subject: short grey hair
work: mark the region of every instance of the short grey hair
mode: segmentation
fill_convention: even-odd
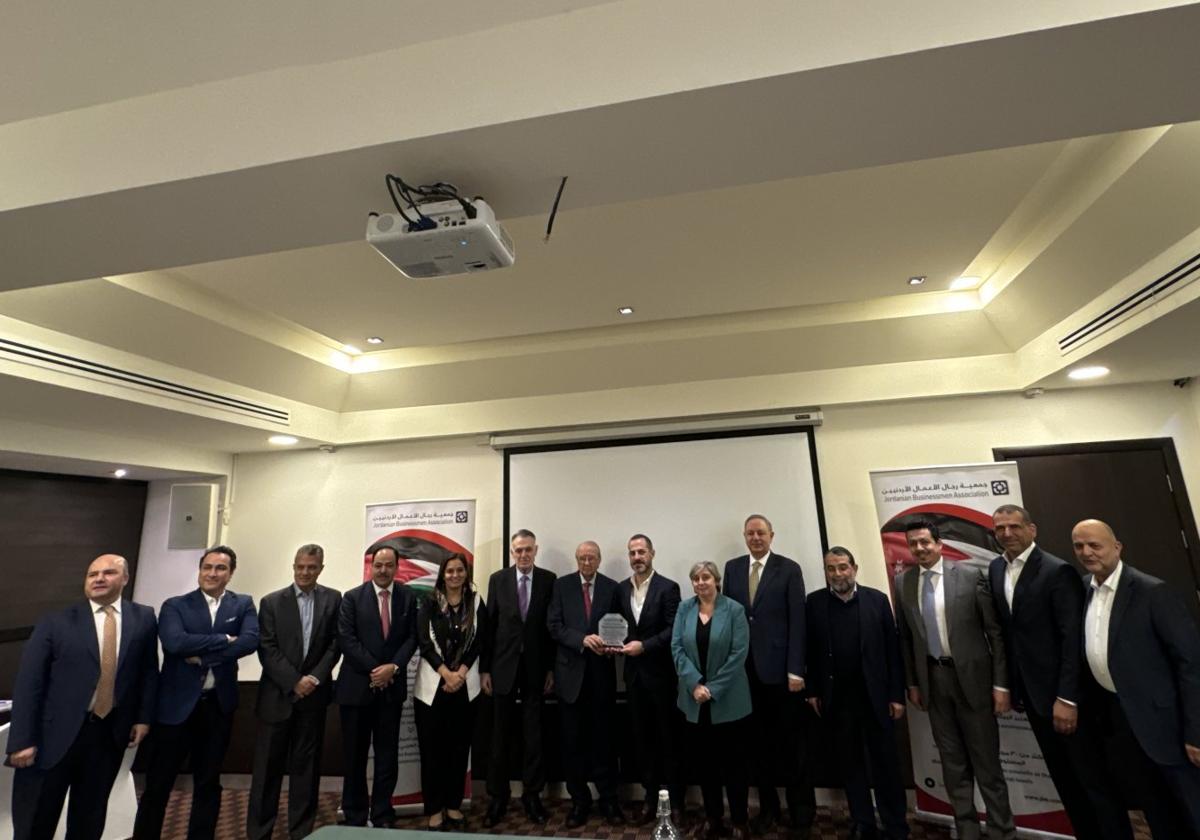
[[[721,581],[721,573],[716,563],[710,560],[703,560],[694,564],[689,572],[689,580],[695,580],[701,571],[707,571],[714,578],[715,582],[719,585]]]

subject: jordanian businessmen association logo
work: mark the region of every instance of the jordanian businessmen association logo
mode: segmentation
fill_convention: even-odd
[[[455,512],[455,522],[459,524],[463,524],[467,523],[469,519],[468,512],[464,510],[460,510]]]
[[[993,480],[991,483],[991,489],[992,495],[1010,495],[1009,484],[1007,480]]]

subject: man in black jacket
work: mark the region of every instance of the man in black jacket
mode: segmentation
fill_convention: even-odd
[[[339,658],[337,624],[342,593],[316,583],[323,569],[323,548],[311,543],[297,550],[293,564],[294,584],[263,597],[259,609],[260,640],[258,653],[262,666],[256,708],[258,721],[252,781],[247,818],[248,840],[269,840],[274,830],[283,775],[289,774],[288,835],[294,840],[311,835],[316,814],[322,749],[327,708],[333,697],[332,670]]]
[[[542,721],[543,697],[553,689],[553,644],[545,621],[556,575],[535,565],[537,550],[536,536],[523,528],[514,533],[510,543],[511,566],[493,573],[489,580],[487,617],[489,626],[484,638],[487,648],[481,658],[481,688],[492,697],[493,723],[487,786],[490,802],[484,823],[489,828],[499,823],[506,813],[510,792],[508,757],[515,745],[523,741],[522,801],[529,820],[543,825],[549,817],[539,797],[546,780],[542,752]],[[521,716],[520,730],[515,727],[519,700]]]
[[[894,727],[905,711],[904,669],[898,633],[886,593],[856,584],[857,566],[851,551],[834,545],[824,558],[827,589],[816,590],[807,597],[808,653],[808,701],[829,729],[835,762],[839,765],[853,824],[850,838],[877,838],[875,812],[877,808],[887,839],[896,840],[907,838],[906,804]],[[875,808],[872,804],[867,762],[875,791]]]
[[[1065,561],[1041,550],[1035,543],[1037,529],[1028,511],[1016,505],[1002,505],[993,514],[994,532],[1005,553],[990,562],[987,583],[1001,623],[1009,668],[1013,708],[1025,712],[1063,806],[1079,840],[1114,837],[1113,828],[1128,817],[1099,767],[1098,754],[1086,717],[1080,715],[1081,692],[1083,591],[1078,572]]]
[[[373,827],[391,827],[395,820],[391,799],[398,777],[399,730],[402,707],[407,695],[407,667],[416,649],[417,602],[411,591],[394,581],[398,561],[397,550],[386,546],[376,549],[372,557],[372,579],[344,594],[341,601],[338,624],[338,644],[344,659],[337,682],[336,699],[341,708],[345,761],[342,804],[347,826],[365,826],[369,812]],[[366,764],[372,742],[374,746],[374,779],[369,802],[367,793]]]
[[[644,790],[643,811],[634,818],[640,826],[655,821],[658,789],[668,787],[677,827],[681,821],[684,804],[684,793],[679,762],[680,756],[681,715],[676,704],[677,679],[670,648],[674,620],[681,598],[678,584],[656,572],[653,566],[654,550],[652,540],[644,534],[636,534],[628,540],[627,551],[633,575],[619,584],[620,612],[628,623],[629,633],[624,649],[624,678],[632,724],[632,752]]]
[[[1089,693],[1098,742],[1106,758],[1106,768],[1116,773],[1122,791],[1130,790],[1140,804],[1155,837],[1200,837],[1200,632],[1180,597],[1162,580],[1143,573],[1122,561],[1122,546],[1110,526],[1098,520],[1085,520],[1074,527],[1071,538],[1077,559],[1091,573],[1086,582],[1085,655],[1090,674]],[[1115,827],[1125,839],[1133,836],[1127,818]]]
[[[567,788],[573,802],[566,824],[569,829],[579,827],[587,821],[592,801],[588,781],[595,782],[599,795],[600,811],[611,826],[625,823],[616,792],[615,753],[611,736],[616,690],[615,662],[598,633],[599,620],[606,614],[618,611],[617,582],[597,572],[601,559],[599,546],[594,541],[585,541],[577,547],[575,554],[578,571],[565,574],[556,580],[547,619],[550,634],[557,644],[555,664],[555,689],[558,700],[563,738],[562,749]]]

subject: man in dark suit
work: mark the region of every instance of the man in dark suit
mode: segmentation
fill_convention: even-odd
[[[336,632],[342,594],[316,582],[323,569],[323,548],[310,543],[297,550],[293,564],[294,584],[265,596],[259,606],[260,644],[258,653],[262,666],[256,708],[258,721],[253,772],[247,818],[248,840],[268,840],[273,834],[283,776],[289,774],[288,837],[297,840],[312,833],[316,813],[322,749],[327,708],[332,699],[332,670],[339,658]]]
[[[627,549],[633,575],[619,584],[619,607],[630,628],[624,648],[624,678],[632,724],[632,751],[644,790],[644,805],[634,821],[640,826],[655,821],[658,790],[664,787],[669,790],[676,826],[682,823],[685,789],[681,775],[680,756],[681,714],[676,704],[677,679],[670,648],[674,620],[681,598],[678,584],[656,572],[653,566],[654,552],[652,540],[644,534],[636,534],[628,540]]]
[[[16,840],[50,840],[54,835],[69,790],[70,798],[66,826],[70,840],[99,840],[104,830],[108,799],[126,748],[136,747],[148,733],[154,710],[158,672],[156,621],[152,609],[120,597],[129,579],[125,558],[109,554],[95,558],[85,573],[84,592],[87,600],[40,619],[24,648],[16,680],[7,761],[15,769],[12,792],[12,814]]]
[[[749,553],[727,561],[724,572],[724,594],[743,605],[750,627],[750,652],[746,662],[753,707],[751,718],[753,737],[750,753],[761,808],[751,827],[757,833],[766,833],[781,817],[777,786],[785,785],[790,820],[789,833],[796,838],[808,837],[815,814],[815,801],[805,754],[803,692],[805,684],[806,651],[805,588],[802,572],[796,561],[770,551],[774,535],[771,523],[766,517],[755,513],[745,520],[743,534]]]
[[[1155,837],[1200,837],[1200,632],[1179,596],[1164,582],[1122,562],[1122,546],[1109,525],[1096,519],[1077,523],[1071,534],[1076,559],[1092,574],[1085,582],[1084,653],[1093,681],[1089,681],[1091,709],[1097,719],[1096,736],[1106,759],[1105,768],[1120,780],[1120,790],[1130,790],[1138,800]],[[1125,838],[1133,836],[1127,819],[1118,826]]]
[[[842,777],[852,821],[851,838],[874,838],[878,836],[867,768],[875,789],[875,802],[887,838],[907,838],[906,804],[893,722],[904,716],[904,667],[891,606],[885,593],[856,584],[857,567],[851,551],[836,545],[830,548],[824,559],[827,588],[812,592],[807,599],[808,651],[808,702],[827,724],[834,758]]]
[[[510,794],[508,760],[517,743],[523,742],[522,799],[527,818],[540,825],[549,818],[539,796],[546,781],[542,753],[542,713],[544,696],[552,691],[554,646],[545,621],[555,580],[553,572],[536,567],[537,544],[535,534],[523,528],[514,533],[510,542],[511,566],[491,574],[487,590],[489,626],[480,665],[482,690],[492,697],[493,719],[487,786],[490,801],[484,824],[492,828],[504,818]],[[517,727],[518,700],[520,704],[521,727]]]
[[[260,638],[253,598],[226,589],[236,569],[236,552],[223,544],[205,550],[200,559],[197,591],[167,599],[161,607],[158,627],[164,655],[158,695],[155,731],[150,743],[151,755],[146,777],[146,788],[140,801],[134,829],[135,840],[157,840],[161,837],[163,820],[170,793],[182,763],[190,752],[193,778],[192,801],[187,840],[212,840],[219,815],[221,793],[220,772],[238,702],[237,659],[255,653]]]
[[[596,782],[600,811],[610,825],[621,825],[626,821],[617,801],[616,789],[615,756],[611,734],[616,695],[615,661],[598,634],[598,623],[605,614],[619,611],[617,582],[597,572],[601,559],[599,545],[585,540],[575,551],[578,572],[563,575],[555,583],[547,618],[550,635],[557,644],[554,675],[563,733],[562,750],[567,789],[573,803],[566,822],[567,828],[576,828],[587,822],[592,802],[588,781]]]
[[[1083,593],[1079,574],[1068,563],[1041,550],[1035,543],[1037,529],[1026,509],[1013,505],[1002,505],[993,514],[994,533],[1004,552],[989,563],[988,585],[1003,632],[1013,707],[1025,713],[1041,750],[1043,759],[1078,839],[1114,837],[1113,827],[1128,817],[1099,767],[1096,752],[1084,718],[1079,715],[1082,644]]]
[[[407,693],[407,668],[417,646],[417,600],[410,590],[394,582],[398,561],[396,549],[386,546],[375,549],[371,565],[372,579],[346,592],[341,600],[338,627],[338,643],[344,659],[337,682],[336,701],[340,704],[345,758],[342,804],[346,825],[365,826],[369,815],[373,827],[392,827],[396,821],[391,800],[398,778],[398,756],[401,712]],[[372,743],[374,747],[374,777],[369,800],[365,766]]]
[[[995,717],[1011,710],[1007,670],[1001,629],[980,568],[965,562],[945,562],[938,527],[931,522],[919,520],[907,522],[906,537],[909,549],[918,566],[902,573],[895,581],[896,613],[910,702],[929,713],[929,721],[942,763],[943,780],[953,809],[959,839],[978,840],[981,836],[974,794],[976,781],[986,805],[990,838],[1015,838],[1015,825],[999,754],[999,728]]]

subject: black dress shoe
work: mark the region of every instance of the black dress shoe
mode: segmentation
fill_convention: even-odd
[[[484,819],[484,825],[489,828],[494,827],[504,819],[507,809],[507,801],[503,800],[493,799],[490,803]]]
[[[772,830],[779,818],[778,814],[772,811],[762,811],[750,822],[749,829],[756,835],[764,835],[768,833]]]
[[[858,824],[854,824],[851,829],[849,835],[850,840],[878,840],[878,830],[874,827],[868,827]]]
[[[618,802],[614,800],[600,803],[600,812],[609,826],[618,826],[626,824],[626,818]]]
[[[749,840],[750,836],[750,828],[748,823],[742,823],[734,822],[732,828],[730,836],[732,840]]]
[[[544,825],[548,819],[548,814],[541,801],[539,796],[535,794],[522,796],[522,802],[527,819],[538,825]]]
[[[587,823],[590,809],[589,806],[578,803],[572,805],[566,820],[566,828],[577,828],[582,826]]]
[[[460,818],[455,818],[451,817],[447,814],[444,819],[443,824],[444,830],[451,832],[463,832],[466,828],[467,821],[465,816]]]

